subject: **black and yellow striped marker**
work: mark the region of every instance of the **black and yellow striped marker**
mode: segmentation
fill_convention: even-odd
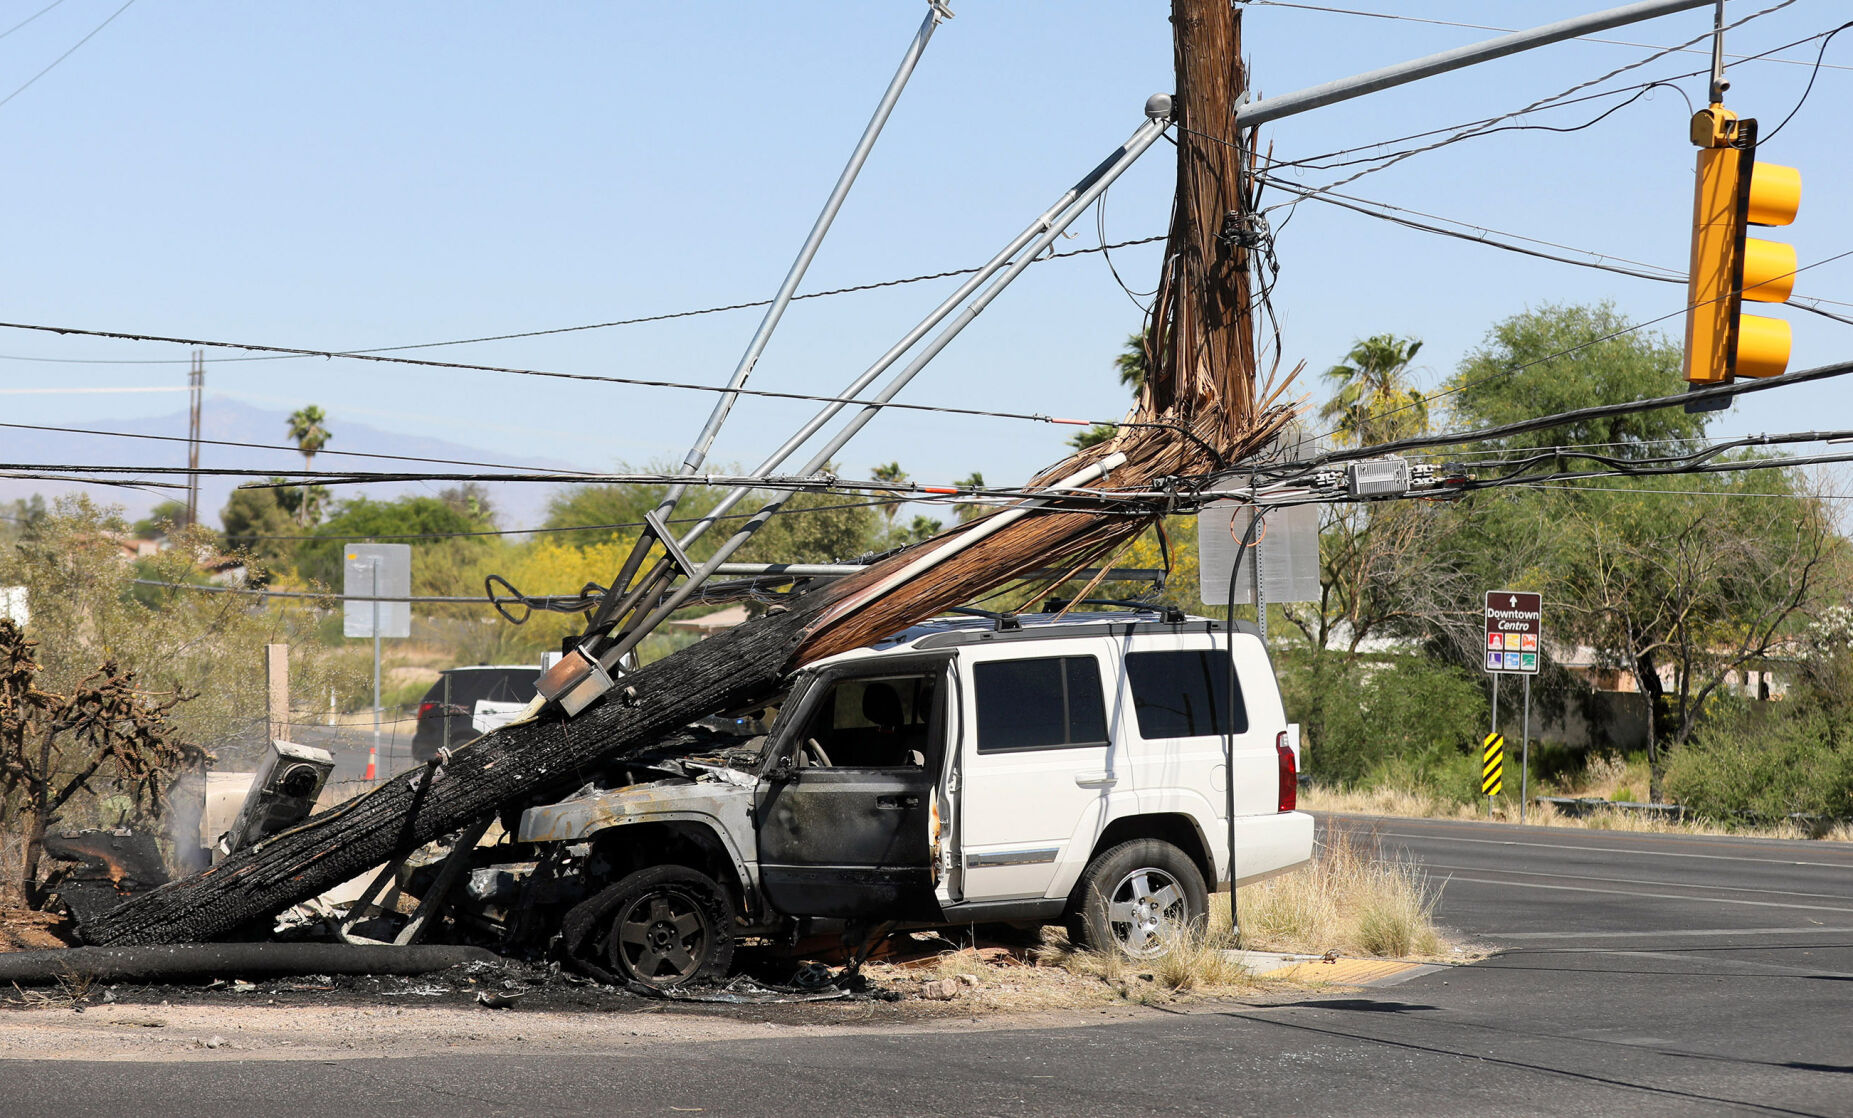
[[[1482,791],[1484,795],[1491,796],[1500,794],[1502,790],[1504,738],[1499,732],[1491,732],[1483,741],[1483,768]]]

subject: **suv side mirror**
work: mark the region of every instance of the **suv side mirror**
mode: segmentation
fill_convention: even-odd
[[[788,753],[779,758],[767,774],[766,779],[773,782],[787,782],[795,778],[796,772],[792,756]]]

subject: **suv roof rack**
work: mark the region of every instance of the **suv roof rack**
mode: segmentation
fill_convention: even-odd
[[[933,619],[876,643],[874,648],[887,649],[906,645],[924,651],[992,641],[1017,641],[1153,633],[1226,632],[1229,625],[1219,620],[1191,616],[1173,622],[1154,610],[1108,614],[1098,613],[1078,615],[1030,614],[1017,615],[1018,628],[1000,629],[992,619]],[[1236,621],[1235,631],[1254,635],[1259,630],[1250,622]]]

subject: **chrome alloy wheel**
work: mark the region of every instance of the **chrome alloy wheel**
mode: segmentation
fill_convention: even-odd
[[[1186,932],[1192,917],[1186,897],[1175,878],[1165,870],[1153,867],[1140,867],[1126,874],[1108,896],[1107,917],[1114,938],[1125,953],[1131,957],[1145,958],[1161,955]]]

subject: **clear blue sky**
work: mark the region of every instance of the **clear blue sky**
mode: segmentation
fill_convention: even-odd
[[[6,320],[332,348],[361,348],[587,323],[770,296],[925,10],[923,3],[244,3],[141,0],[0,110],[5,224],[0,290]],[[1138,125],[1145,96],[1173,82],[1167,2],[1038,3],[964,0],[940,30],[804,286],[813,290],[977,264]],[[1684,289],[1503,254],[1306,202],[1279,238],[1286,359],[1323,370],[1359,336],[1387,331],[1423,338],[1423,377],[1440,380],[1498,319],[1542,302],[1610,300],[1637,322],[1677,310]],[[1579,133],[1509,132],[1424,154],[1346,188],[1361,196],[1682,269],[1688,237],[1692,156],[1683,99],[1664,88]],[[339,440],[343,419],[595,468],[679,458],[713,401],[702,394],[328,361],[225,361],[210,353],[209,389],[268,406],[322,405]],[[1110,361],[1141,315],[1097,255],[1036,266],[915,383],[905,400],[1094,417],[1118,416],[1126,406]],[[1647,55],[1639,46],[1568,43],[1279,122],[1265,132],[1278,158],[1299,158],[1513,109]],[[1258,5],[1246,17],[1246,45],[1260,91],[1275,94],[1487,37],[1486,31]],[[759,318],[751,312],[431,352],[461,360],[714,383],[724,380]],[[796,305],[753,378],[763,388],[834,392],[951,287],[945,281]],[[960,417],[889,414],[842,455],[846,473],[897,459],[919,479],[1016,481],[1060,456],[1069,428]],[[1831,46],[1810,101],[1763,157],[1800,166],[1806,181],[1801,219],[1787,231],[1805,264],[1853,247],[1848,120],[1853,31]],[[0,360],[0,389],[183,386],[186,352],[175,347],[0,331],[0,355],[132,363],[78,364]],[[114,13],[121,0],[68,0],[0,41],[1,98]],[[90,423],[177,410],[181,394],[5,394],[0,412],[25,422]],[[1720,422],[1729,431],[1853,425],[1852,386],[1822,386],[1760,396]],[[1172,149],[1161,145],[1110,194],[1105,233],[1115,241],[1163,232],[1172,188]],[[1356,8],[1519,28],[1607,4],[1357,0]],[[1733,69],[1730,105],[1772,127],[1800,97],[1809,67],[1762,61]],[[716,461],[750,465],[810,407],[749,399],[721,435]],[[1732,52],[1757,52],[1853,18],[1846,3],[1802,0],[1735,33]],[[1797,368],[1848,356],[1853,329],[1790,309]],[[1613,31],[1604,37],[1667,46],[1708,29],[1708,10]],[[1851,259],[1804,273],[1797,292],[1853,301]],[[1703,68],[1703,55],[1674,55],[1615,80],[1616,85]],[[1157,250],[1114,254],[1135,291],[1152,287]],[[1615,102],[1608,99],[1536,116],[1527,123],[1578,124]],[[0,31],[45,6],[31,0],[0,9]],[[1097,243],[1091,214],[1066,248]],[[1732,0],[1733,19],[1776,1]],[[1702,77],[1679,86],[1702,102]],[[1815,43],[1783,53],[1813,61]]]

